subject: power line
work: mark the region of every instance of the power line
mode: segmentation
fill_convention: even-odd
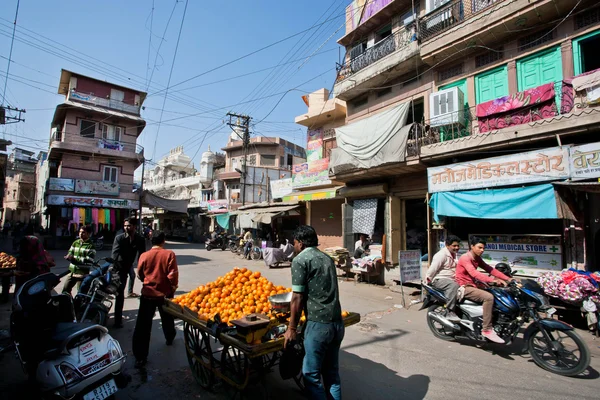
[[[149,85],[148,76],[148,72],[150,68],[150,56],[152,44],[152,39],[153,31],[152,33],[153,23],[153,17],[155,5],[154,0],[152,0],[152,6],[149,18],[150,18],[149,40],[148,45],[147,59],[146,70],[146,76],[147,88]],[[147,22],[148,18],[146,21],[146,25],[147,23]],[[146,26],[147,29],[147,25]]]
[[[8,79],[10,72],[10,67],[15,36],[16,27],[19,8],[20,2],[20,0],[17,0],[17,4],[16,8],[15,17],[13,24],[13,29],[10,48],[8,61],[6,73],[6,77],[4,87],[2,98],[2,103],[1,101],[0,105],[3,105],[5,101],[7,87]]]
[[[146,87],[147,92],[149,88],[153,78],[154,73],[156,69],[156,66],[158,58],[160,54],[160,50],[165,39],[166,34],[172,18],[176,7],[178,3],[178,1],[176,0],[166,25],[158,47],[151,74]],[[186,2],[186,9],[187,7],[187,0]],[[153,10],[154,8],[154,2],[153,4]],[[184,18],[185,16],[185,10],[184,12]],[[152,34],[152,30],[150,34],[151,36]]]
[[[157,131],[155,135],[153,150],[153,154],[152,158],[154,158],[156,149],[156,145],[159,133],[166,103],[168,92],[176,60],[176,58],[180,41],[183,27],[188,5],[188,0],[186,1],[182,18],[178,35],[170,71],[167,84],[167,90],[166,88],[161,112],[158,126]]]

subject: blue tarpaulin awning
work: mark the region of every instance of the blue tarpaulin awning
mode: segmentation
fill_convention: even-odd
[[[218,225],[227,230],[229,227],[230,214],[228,213],[223,213],[221,214],[217,214],[215,218]]]
[[[557,209],[557,200],[553,184],[544,184],[532,186],[513,188],[504,188],[434,193],[430,200],[430,205],[433,209],[435,222],[439,222],[439,216],[491,219],[556,219],[561,218]]]

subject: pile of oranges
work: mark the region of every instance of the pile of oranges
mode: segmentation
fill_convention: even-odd
[[[216,313],[220,315],[222,322],[226,323],[241,318],[245,315],[256,313],[268,314],[271,310],[271,306],[268,300],[269,296],[291,292],[291,289],[280,286],[276,286],[258,272],[253,272],[245,268],[235,268],[213,282],[200,286],[188,293],[176,297],[173,301],[178,304],[198,313],[198,317],[202,320],[214,319]]]

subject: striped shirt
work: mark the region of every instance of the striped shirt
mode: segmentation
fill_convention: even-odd
[[[78,239],[73,242],[68,252],[68,255],[73,255],[75,262],[70,264],[69,269],[72,273],[79,274],[85,274],[89,273],[89,266],[79,265],[80,264],[92,264],[95,260],[96,255],[96,251],[93,244],[91,240],[85,241]]]

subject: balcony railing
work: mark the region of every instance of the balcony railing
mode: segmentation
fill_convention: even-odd
[[[412,31],[405,29],[401,30],[381,40],[371,47],[366,49],[363,53],[342,65],[338,64],[337,67],[338,74],[337,80],[338,82],[365,68],[379,60],[395,52],[406,47],[413,41],[417,41],[417,35]]]
[[[128,113],[138,115],[140,114],[140,109],[139,105],[134,105],[126,103],[122,101],[106,98],[99,97],[92,94],[88,94],[82,93],[72,89],[69,93],[69,100],[73,100],[85,103],[87,103]]]
[[[453,0],[423,17],[420,22],[420,27],[421,39],[425,41],[434,37],[456,25],[471,18],[478,13],[504,0]]]
[[[104,139],[100,138],[89,138],[74,134],[71,134],[67,136],[58,131],[52,133],[51,138],[51,147],[53,143],[65,143],[69,145],[69,147],[83,152],[93,152],[96,148],[112,150],[120,152],[132,152],[143,156],[144,148],[138,144]]]

